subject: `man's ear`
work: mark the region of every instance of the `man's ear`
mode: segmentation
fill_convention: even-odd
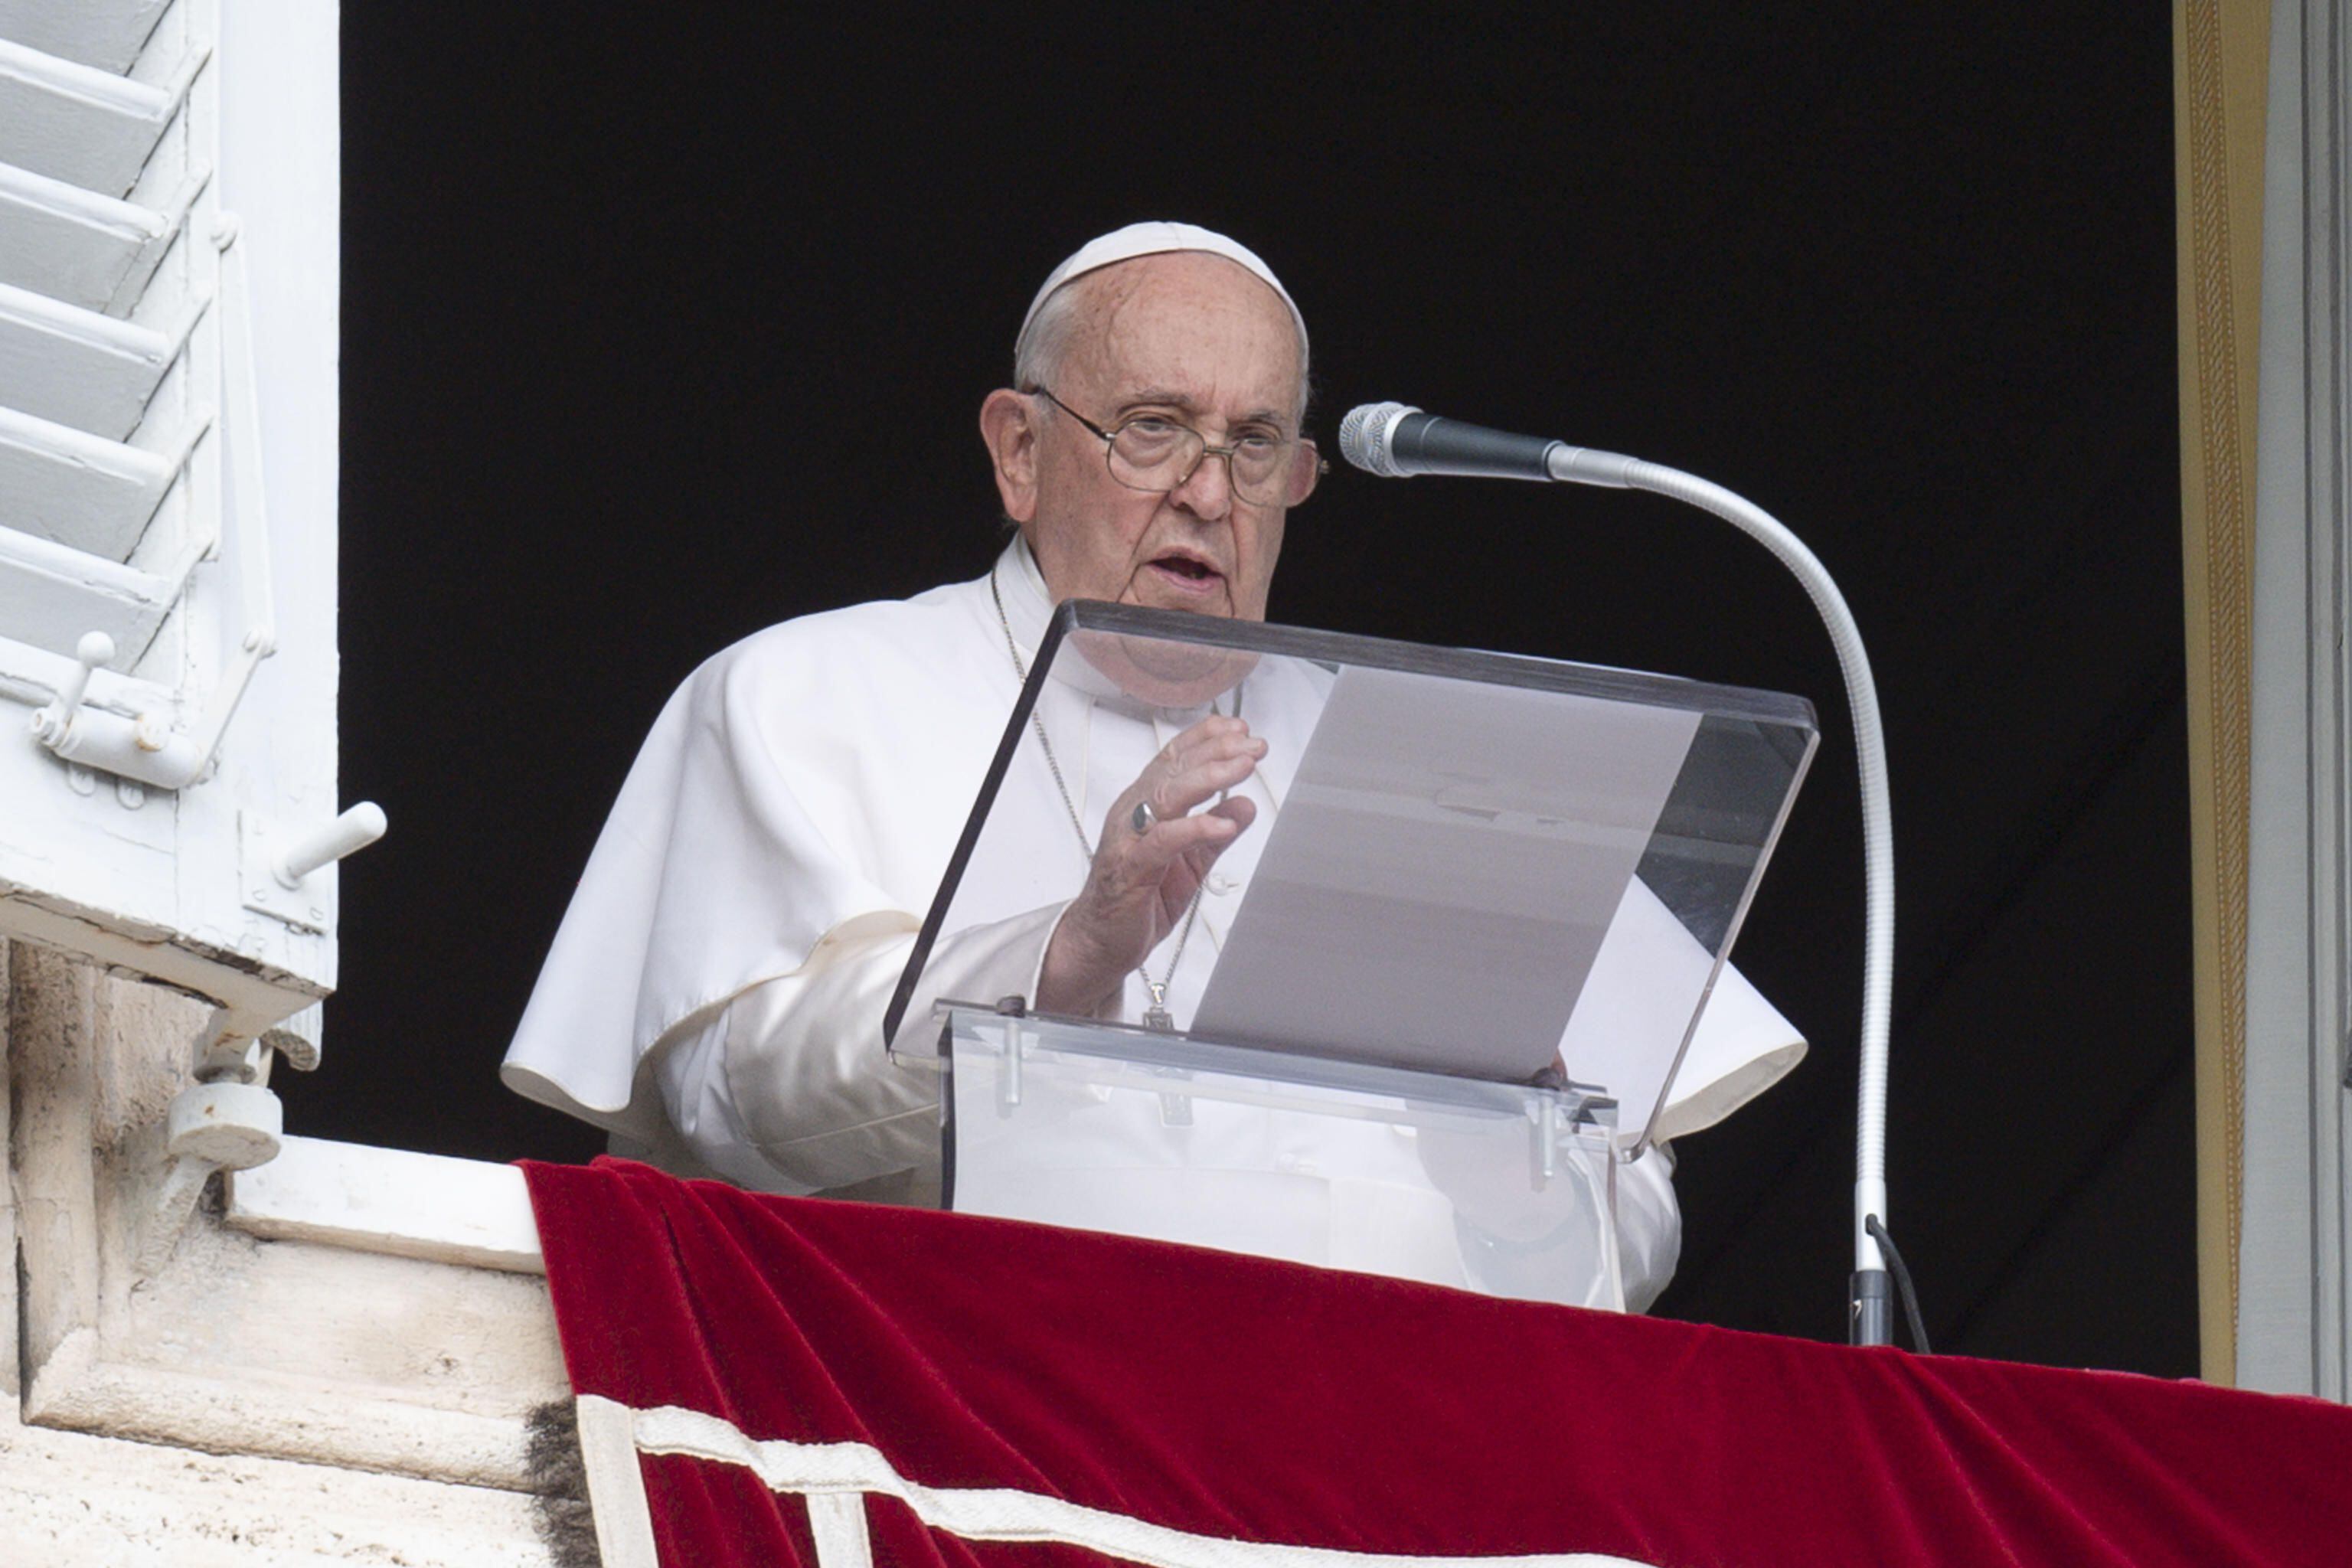
[[[1010,389],[1001,388],[988,395],[980,412],[980,429],[991,457],[993,473],[1004,512],[1013,522],[1026,524],[1034,514],[1037,492],[1037,426],[1029,398]]]

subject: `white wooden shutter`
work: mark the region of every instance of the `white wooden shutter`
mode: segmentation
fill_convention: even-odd
[[[339,170],[337,7],[301,0],[0,0],[0,930],[171,982],[223,1005],[227,1033],[253,1037],[332,989],[336,879],[332,863],[291,880],[278,875],[287,846],[336,818],[334,627]]]

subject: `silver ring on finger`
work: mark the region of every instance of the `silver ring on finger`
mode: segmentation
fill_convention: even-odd
[[[1132,830],[1139,836],[1146,835],[1160,818],[1148,800],[1139,800],[1131,812],[1129,820]]]

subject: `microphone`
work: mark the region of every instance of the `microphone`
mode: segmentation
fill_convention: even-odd
[[[1432,415],[1399,402],[1359,405],[1344,416],[1339,431],[1340,452],[1349,463],[1381,478],[1403,478],[1423,474],[1576,482],[1625,489],[1633,458],[1571,446],[1553,439],[1513,434]]]
[[[1865,949],[1853,1220],[1854,1268],[1849,1281],[1850,1337],[1856,1345],[1892,1343],[1891,1240],[1886,1247],[1885,1110],[1894,947],[1894,851],[1883,726],[1869,663],[1851,612],[1824,566],[1793,533],[1760,508],[1718,485],[1671,468],[1628,457],[1444,419],[1399,402],[1359,405],[1343,416],[1339,447],[1349,463],[1381,478],[1406,478],[1421,473],[1560,481],[1642,489],[1676,500],[1723,519],[1765,546],[1799,579],[1826,626],[1840,660],[1855,728],[1865,855]],[[1893,1280],[1908,1291],[1898,1260]]]

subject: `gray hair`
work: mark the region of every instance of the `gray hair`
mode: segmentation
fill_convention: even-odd
[[[1013,386],[1024,394],[1053,385],[1059,377],[1071,346],[1076,339],[1079,321],[1079,286],[1094,273],[1071,279],[1040,303],[1016,346]],[[1302,330],[1297,334],[1299,357],[1299,390],[1295,416],[1303,425],[1310,399],[1307,340]]]
[[[1070,285],[1081,280],[1075,279],[1054,291],[1038,308],[1016,347],[1013,387],[1027,393],[1051,384],[1058,378],[1077,326],[1077,289]]]

